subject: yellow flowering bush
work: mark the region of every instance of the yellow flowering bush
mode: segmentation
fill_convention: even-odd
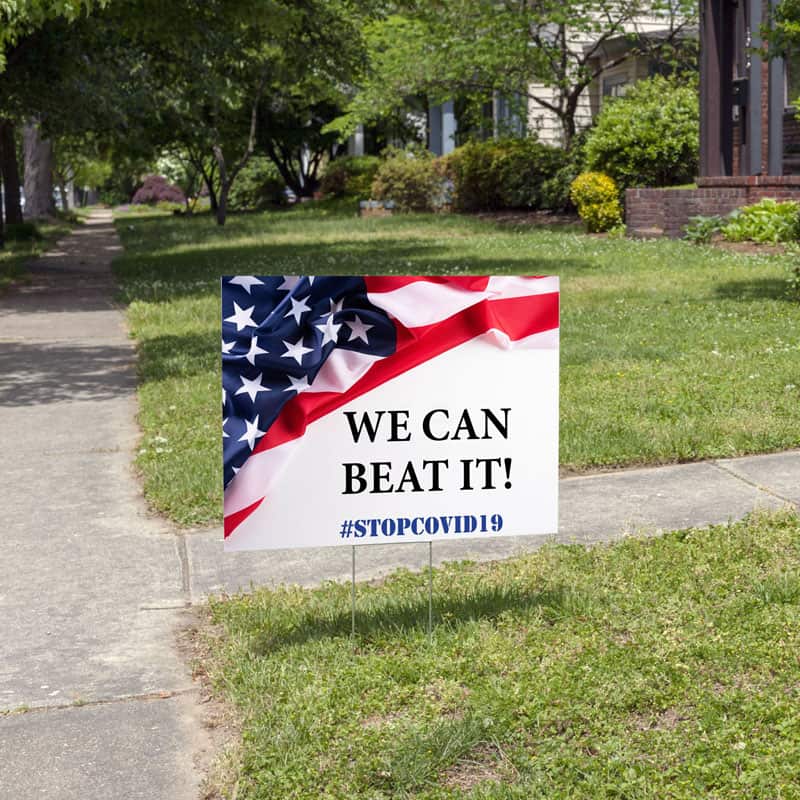
[[[571,183],[570,196],[589,232],[605,232],[621,225],[623,221],[622,212],[617,185],[611,177],[599,172],[586,172],[581,174]]]

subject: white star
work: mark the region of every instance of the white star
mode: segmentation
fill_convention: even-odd
[[[322,315],[323,319],[331,315],[341,312],[344,302],[344,298],[334,303],[333,299],[329,299],[330,309],[327,313]]]
[[[350,327],[351,331],[348,341],[352,341],[355,339],[362,339],[367,345],[368,343],[367,331],[375,326],[373,325],[363,323],[356,313],[352,322],[345,323]]]
[[[283,282],[278,287],[279,292],[281,290],[290,292],[299,284],[303,277],[297,276],[283,276]]]
[[[229,438],[229,434],[224,430],[224,427],[227,422],[229,418],[224,418],[222,422],[223,430],[223,435],[222,433],[223,438]]]
[[[227,342],[222,338],[222,354],[229,354],[234,346],[236,341]]]
[[[297,342],[293,344],[288,341],[282,340],[287,349],[286,353],[282,354],[282,357],[289,357],[293,358],[297,361],[298,365],[302,365],[302,358],[307,353],[312,352],[312,348],[307,348],[303,346],[303,336]]]
[[[251,450],[254,448],[255,440],[267,433],[258,429],[259,421],[259,415],[257,415],[252,423],[248,420],[245,420],[246,426],[246,432],[237,440],[241,442],[245,441],[248,443]]]
[[[310,388],[307,376],[304,376],[300,378],[296,378],[290,375],[286,375],[291,384],[291,386],[285,388],[283,391],[295,391],[299,394]]]
[[[232,472],[233,470],[234,475],[238,474],[241,468],[239,467],[232,467]]]
[[[260,354],[266,354],[269,352],[258,346],[258,336],[253,336],[251,340],[249,352],[244,357],[248,360],[251,365],[255,366],[255,357]]]
[[[226,400],[226,391],[224,387],[222,387],[222,404],[224,407]]]
[[[256,397],[259,392],[266,392],[271,390],[261,383],[263,373],[259,373],[256,379],[251,380],[243,376],[239,376],[243,385],[234,393],[237,395],[245,393],[250,397],[251,402],[255,402]]]
[[[303,313],[311,310],[306,302],[309,298],[310,295],[305,298],[298,300],[292,297],[289,298],[293,308],[285,314],[284,318],[291,316],[295,317],[295,322],[299,325]]]
[[[234,301],[234,314],[230,317],[227,318],[223,321],[236,323],[237,332],[248,326],[253,327],[257,327],[256,323],[253,320],[251,314],[254,310],[256,306],[252,306],[246,309],[243,309]]]
[[[249,294],[251,294],[251,287],[254,285],[263,285],[264,282],[253,276],[237,276],[229,280],[229,284],[239,285]]]
[[[342,326],[342,323],[334,324],[333,319],[333,314],[330,314],[327,318],[326,322],[322,324],[317,324],[315,327],[323,333],[323,339],[321,345],[324,347],[327,342],[337,342],[339,330]]]

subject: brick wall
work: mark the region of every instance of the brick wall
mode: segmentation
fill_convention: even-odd
[[[646,188],[625,190],[625,218],[628,235],[646,237],[663,236],[678,238],[683,235],[683,229],[691,216],[726,215],[736,208],[754,203],[765,197],[781,200],[790,199],[800,201],[800,176],[748,176],[736,177],[700,178],[696,189],[658,189]]]

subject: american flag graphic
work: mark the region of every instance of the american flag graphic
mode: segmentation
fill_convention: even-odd
[[[547,277],[500,276],[490,277],[377,276],[369,277],[228,276],[222,279],[222,380],[224,480],[224,529],[226,541],[232,540],[262,504],[268,504],[284,470],[291,469],[292,454],[301,438],[313,432],[314,424],[359,397],[471,341],[483,338],[502,348],[557,348],[559,317],[558,278]],[[313,487],[309,487],[308,502],[314,502]]]

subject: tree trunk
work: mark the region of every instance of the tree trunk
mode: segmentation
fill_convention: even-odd
[[[221,145],[215,144],[212,149],[217,166],[219,177],[219,188],[218,205],[216,211],[216,220],[218,225],[224,226],[226,220],[228,196],[232,180],[228,178],[227,164]]]
[[[217,167],[220,189],[216,216],[217,224],[221,226],[225,225],[229,192],[237,176],[246,165],[253,154],[255,146],[258,105],[265,82],[262,80],[258,87],[251,111],[250,131],[247,146],[244,153],[237,163],[229,168],[221,145],[217,141],[212,147],[212,151]]]
[[[316,176],[316,174],[305,173],[303,177],[303,183],[302,196],[313,197],[319,188],[320,182]]]
[[[220,188],[216,213],[216,220],[218,225],[223,226],[225,225],[227,212],[228,196],[230,188],[230,184],[226,182],[220,185]]]
[[[215,168],[212,162],[210,170],[206,170],[204,161],[202,157],[192,156],[190,152],[188,161],[197,172],[200,180],[206,188],[208,192],[211,213],[216,215],[217,207],[217,197],[214,185],[214,176]]]
[[[578,104],[582,89],[571,93],[567,98],[561,122],[564,140],[563,141],[564,149],[568,151],[572,148],[573,142],[577,133],[576,116]]]
[[[0,250],[4,249],[5,243],[5,225],[4,221],[3,198],[3,190],[2,173],[0,170]]]
[[[23,150],[25,169],[24,185],[26,201],[25,216],[31,220],[55,215],[55,205],[53,197],[53,171],[54,163],[52,143],[42,137],[39,124],[33,121],[25,124],[23,131]]]
[[[213,178],[208,177],[204,172],[203,177],[203,181],[207,189],[209,197],[210,208],[211,214],[216,214],[218,206],[218,201],[216,192],[213,183]]]
[[[18,166],[14,124],[9,121],[1,121],[0,126],[0,174],[2,178],[5,191],[5,219],[8,224],[20,224],[23,220],[20,190],[20,182]]]

